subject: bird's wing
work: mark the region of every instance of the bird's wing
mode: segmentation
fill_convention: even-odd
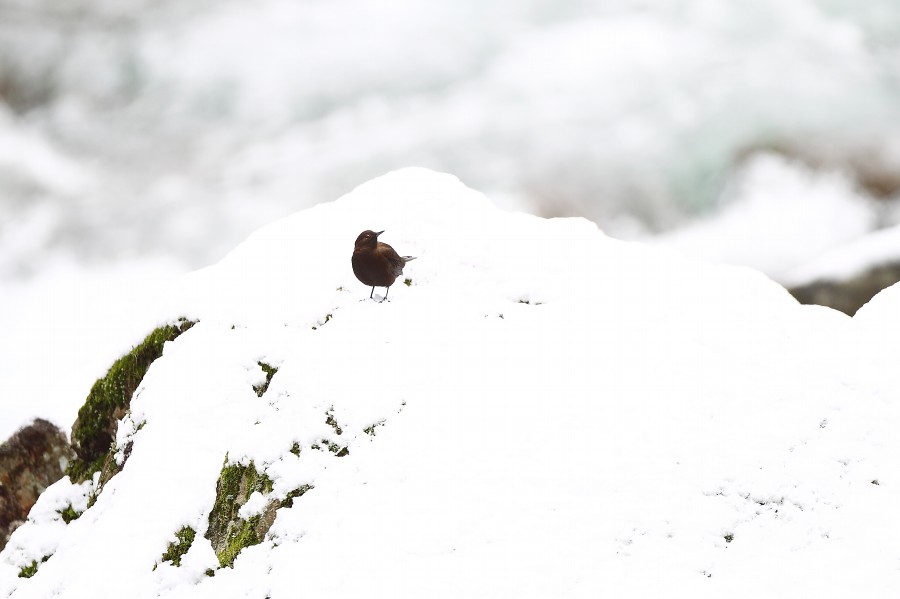
[[[405,260],[400,256],[397,253],[389,244],[379,243],[379,252],[387,261],[395,277],[400,275],[405,264]]]

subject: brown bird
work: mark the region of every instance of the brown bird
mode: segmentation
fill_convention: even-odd
[[[375,286],[386,287],[385,300],[387,299],[389,288],[402,273],[404,265],[415,258],[411,256],[400,256],[390,245],[376,240],[384,231],[374,232],[369,229],[361,233],[356,240],[355,247],[352,257],[352,267],[355,275],[364,285],[371,286],[370,299],[373,297]]]

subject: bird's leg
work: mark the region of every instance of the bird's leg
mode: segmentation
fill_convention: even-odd
[[[389,287],[390,286],[386,287],[386,292],[384,297],[382,301],[383,301],[387,300],[387,296],[389,291]]]
[[[373,297],[375,286],[374,287],[373,285],[372,290],[370,293],[370,299],[373,299]]]

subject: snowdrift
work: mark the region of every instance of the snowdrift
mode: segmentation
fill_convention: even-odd
[[[879,324],[900,308],[900,293],[883,293],[854,320],[829,309],[799,305],[785,290],[755,271],[689,261],[653,248],[612,240],[583,219],[551,219],[502,212],[451,176],[410,168],[369,182],[337,201],[312,208],[262,228],[218,264],[187,276],[160,309],[160,324],[183,319],[196,323],[166,345],[133,394],[112,447],[113,476],[61,481],[47,490],[0,556],[0,597],[411,597],[886,596],[900,587],[897,458],[897,379],[881,349],[897,349],[896,335]],[[372,301],[349,267],[353,241],[362,229],[386,230],[382,238],[403,254],[417,255],[384,303]]]

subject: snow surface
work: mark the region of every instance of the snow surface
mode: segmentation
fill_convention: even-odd
[[[60,526],[53,509],[85,496],[65,479],[52,487],[0,555],[0,595],[16,597],[461,597],[684,597],[894,596],[900,588],[900,485],[897,480],[899,379],[888,361],[898,348],[896,323],[900,297],[897,286],[876,297],[853,319],[826,308],[799,305],[779,286],[753,270],[690,261],[659,249],[610,239],[583,219],[550,219],[502,212],[453,177],[411,168],[375,179],[335,202],[316,206],[260,229],[218,264],[188,275],[144,319],[195,317],[200,322],[166,347],[135,394],[116,441],[120,447],[133,440],[132,455],[89,510],[68,526]],[[182,525],[204,531],[224,460],[264,468],[278,497],[306,483],[315,487],[279,513],[264,543],[242,551],[232,568],[218,568],[209,543],[200,534],[178,568],[160,560]],[[385,302],[372,301],[349,267],[353,238],[363,229],[387,230],[381,239],[416,257]],[[265,379],[260,360],[280,368],[261,399],[252,389]],[[345,458],[312,447],[324,438],[349,447]],[[18,569],[53,552],[32,579],[17,579]],[[325,421],[329,413],[341,427],[340,437]]]

